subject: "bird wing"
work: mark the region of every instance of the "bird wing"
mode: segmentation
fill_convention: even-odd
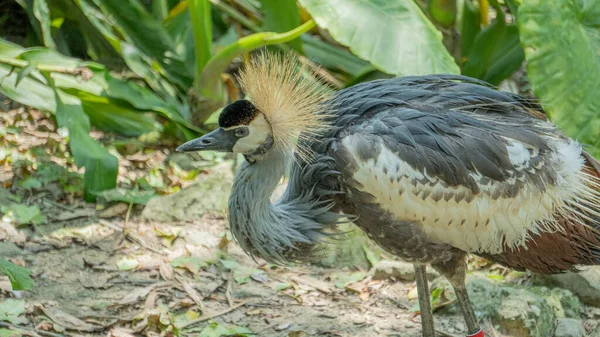
[[[434,77],[427,81],[406,86],[403,80],[383,82],[356,90],[355,95],[344,91],[338,99],[338,118],[348,123],[337,134],[338,142],[332,147],[342,178],[342,184],[358,198],[367,195],[363,202],[375,203],[385,212],[400,220],[420,223],[423,230],[433,242],[445,243],[468,252],[501,253],[507,248],[523,247],[534,234],[558,229],[559,225],[554,217],[555,210],[562,207],[577,197],[577,190],[582,184],[581,172],[583,163],[580,146],[562,135],[532,106],[513,95],[499,92],[476,83],[465,83],[462,79]]]

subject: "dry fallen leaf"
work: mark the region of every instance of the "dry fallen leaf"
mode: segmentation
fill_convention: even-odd
[[[175,279],[174,278],[174,273],[173,268],[169,265],[165,263],[162,263],[159,268],[159,271],[162,278],[167,281]]]
[[[179,236],[183,229],[182,227],[175,227],[161,228],[155,227],[155,230],[154,228],[156,234],[161,237],[161,244],[166,247],[170,247],[173,241]]]
[[[125,257],[117,261],[117,267],[121,270],[127,271],[130,270],[136,269],[141,264],[135,258]]]
[[[94,216],[96,212],[94,209],[88,208],[81,208],[71,211],[66,211],[62,212],[57,216],[55,218],[56,220],[63,221],[70,220],[82,217],[90,217]]]
[[[188,282],[181,280],[179,280],[181,284],[186,292],[194,301],[203,313],[204,313],[204,309],[201,296],[198,293]]]
[[[97,213],[100,218],[109,218],[116,217],[122,215],[126,213],[129,207],[130,206],[126,203],[118,203],[105,209]]]
[[[304,275],[302,276],[296,276],[290,277],[290,280],[296,282],[296,283],[306,285],[325,293],[331,293],[331,289],[329,284],[320,280],[313,278],[309,276]]]
[[[113,285],[107,282],[114,276],[106,273],[102,274],[95,273],[93,274],[87,274],[83,272],[80,272],[79,277],[79,281],[83,287],[87,288],[98,289],[104,289],[108,288]]]
[[[156,289],[169,288],[172,286],[166,282],[161,282],[149,286],[144,288],[137,288],[130,293],[121,300],[116,303],[116,305],[128,305],[137,303],[148,296],[149,293]]]
[[[110,330],[107,336],[108,337],[134,337],[134,331],[130,329],[123,328],[117,327],[119,328],[114,328]]]
[[[83,321],[76,317],[64,312],[59,309],[51,307],[42,307],[42,310],[46,316],[47,316],[55,323],[59,325],[68,329],[73,330],[89,332],[99,331],[104,329],[104,326],[93,325]]]

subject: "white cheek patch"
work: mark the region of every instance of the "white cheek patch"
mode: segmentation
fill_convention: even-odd
[[[266,142],[268,138],[272,133],[270,124],[265,119],[264,115],[260,114],[251,122],[247,126],[249,130],[248,136],[239,139],[236,143],[232,149],[234,153],[241,153],[243,154],[251,152],[257,149]]]

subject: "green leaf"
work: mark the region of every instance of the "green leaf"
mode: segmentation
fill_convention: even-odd
[[[37,64],[38,66],[42,65],[46,67],[54,67],[66,72],[75,72],[78,68],[83,67],[89,64],[93,65],[96,63],[90,62],[85,62],[81,60],[63,55],[57,51],[52,49],[37,47],[26,49],[23,53],[18,56],[17,59],[28,61],[28,62]],[[95,64],[101,68],[103,66]]]
[[[335,282],[335,287],[338,288],[342,289],[349,285],[351,283],[355,283],[360,281],[364,279],[367,275],[366,273],[362,272],[355,272],[350,274],[344,273],[338,273],[334,275],[332,277]]]
[[[221,259],[220,261],[223,266],[227,269],[233,272],[234,279],[238,284],[242,284],[246,283],[250,281],[251,277],[259,277],[264,275],[264,271],[260,269],[250,267],[242,266],[238,262],[234,261]]]
[[[481,30],[480,12],[478,2],[473,0],[464,0],[463,9],[462,20],[460,28],[461,50],[462,59],[461,64],[465,62],[467,55],[469,55],[471,48],[476,37]]]
[[[303,42],[303,47],[307,57],[324,67],[347,73],[353,76],[355,76],[364,71],[366,67],[372,67],[369,62],[360,59],[351,53],[344,49],[334,46],[308,34],[306,34],[301,37]]]
[[[30,271],[27,269],[11,263],[3,259],[0,259],[0,273],[2,273],[9,277],[13,290],[29,290],[33,289],[34,282],[29,275],[30,275]],[[1,316],[0,320],[2,320]]]
[[[134,258],[130,257],[124,257],[119,260],[116,262],[118,268],[125,271],[132,270],[138,268],[140,264],[138,260]]]
[[[0,337],[20,337],[23,335],[21,330],[11,330],[2,328],[1,330],[0,328]]]
[[[58,126],[67,128],[69,132],[69,145],[77,166],[80,167],[85,167],[84,180],[84,197],[86,201],[91,202],[96,201],[96,193],[114,188],[116,187],[116,179],[118,171],[118,165],[117,158],[112,155],[101,145],[89,136],[90,128],[89,118],[85,113],[79,100],[72,96],[61,93],[60,89],[56,89],[56,117]],[[64,101],[68,99],[68,103]]]
[[[5,59],[11,59],[15,58],[22,53],[25,49],[13,43],[3,39],[0,39],[0,60]]]
[[[25,300],[6,299],[0,303],[0,321],[6,321],[17,325],[20,324],[25,324],[29,321],[23,317],[19,317],[25,312]]]
[[[158,113],[169,119],[182,124],[197,131],[200,131],[185,120],[189,118],[189,113],[186,107],[175,99],[164,100],[152,91],[131,81],[126,81],[112,76],[109,72],[104,69],[96,69],[91,79],[85,82],[79,79],[69,75],[59,74],[53,74],[56,86],[62,89],[66,92],[81,97],[86,97],[79,92],[87,93],[92,95],[105,97],[110,99],[112,104],[116,104],[120,106],[124,103],[139,110],[146,111],[153,111]]]
[[[2,211],[18,225],[27,225],[31,224],[38,225],[44,222],[44,218],[42,215],[39,207],[35,205],[33,206],[29,206],[21,204],[13,204],[7,207],[2,206]]]
[[[225,268],[229,270],[233,270],[241,268],[241,266],[238,262],[230,260],[221,259],[220,261],[221,263]]]
[[[116,132],[123,135],[136,137],[144,134],[162,130],[160,124],[148,116],[136,110],[129,109],[125,107],[114,104],[105,98],[95,96],[86,95],[78,97],[82,100],[82,105],[85,112],[89,117],[92,124],[102,130]]]
[[[19,70],[18,73],[16,81],[15,86],[18,86],[21,81],[26,77],[35,69],[36,69],[36,65],[33,63],[29,63],[26,67]]]
[[[520,67],[524,59],[524,52],[519,39],[519,29],[514,25],[507,26],[504,22],[502,17],[495,20],[476,36],[463,68],[463,74],[472,77],[481,79],[490,83],[496,85],[509,76]]]
[[[188,2],[183,1],[171,11],[174,13],[170,14],[164,22],[165,29],[171,37],[175,45],[178,54],[182,57],[192,74],[195,70],[196,59],[195,52],[194,32],[191,23],[190,13],[189,10],[178,10],[179,6]]]
[[[428,5],[428,9],[433,19],[440,24],[445,27],[451,27],[455,23],[457,15],[457,0],[430,0]]]
[[[193,274],[197,274],[201,268],[209,266],[208,264],[199,257],[189,256],[183,256],[175,259],[171,262],[171,266],[178,268],[184,268],[188,270]]]
[[[264,15],[263,26],[265,31],[268,31],[282,33],[293,29],[299,26],[301,22],[296,0],[261,0],[262,7],[261,8]],[[302,41],[298,38],[287,43],[298,52],[303,53]]]
[[[285,283],[279,283],[274,286],[274,288],[276,291],[280,291],[293,287],[293,284],[288,282],[283,282]]]
[[[15,101],[35,108],[41,110],[54,112],[56,108],[56,103],[53,90],[45,84],[28,77],[24,78],[20,83],[18,89],[16,85],[18,76],[17,72],[13,71],[13,67],[4,64],[0,64],[0,93]]]
[[[97,195],[101,197],[107,201],[118,201],[137,204],[146,205],[150,199],[157,195],[153,190],[136,190],[138,189],[131,190],[119,188],[115,188],[113,189],[107,190],[97,194]]]
[[[212,26],[211,5],[209,0],[188,0],[191,23],[193,30],[196,60],[195,61],[196,67],[195,74],[195,78],[198,78],[205,66],[209,61],[211,57],[212,45]]]
[[[113,26],[125,39],[129,44],[134,46],[146,55],[152,59],[152,63],[156,62],[166,73],[167,78],[181,87],[186,89],[190,87],[195,74],[189,72],[190,68],[184,63],[184,59],[178,54],[174,42],[171,37],[158,20],[145,10],[141,3],[136,0],[93,0],[96,5],[101,8],[105,15],[112,19]]]
[[[509,9],[511,14],[517,19],[518,19],[518,4],[514,1],[516,0],[505,0],[505,2]]]
[[[56,48],[56,45],[52,37],[52,29],[51,24],[50,11],[46,0],[33,0],[33,13],[40,23],[44,45],[50,48]]]
[[[600,101],[597,96],[599,91],[600,65],[600,2],[593,0],[565,0],[561,1],[529,0],[523,2],[518,11],[519,19],[518,23],[527,61],[527,68],[533,91],[540,99],[542,106],[556,124],[568,135],[577,139],[581,142],[592,146],[591,151],[593,155],[600,157]]]
[[[216,323],[212,323],[201,331],[199,337],[210,337],[233,336],[237,336],[241,337],[248,336],[248,334],[252,334],[252,331],[245,327],[241,327],[233,325],[231,326],[223,326]]]
[[[333,38],[340,43],[350,48],[352,52],[363,59],[370,61],[376,68],[388,73],[398,75],[419,75],[435,73],[459,73],[459,69],[454,60],[442,43],[442,35],[428,19],[418,6],[412,1],[362,0],[332,0],[328,1],[314,0],[300,0],[301,4],[308,10],[320,27],[328,29]]]
[[[168,15],[169,11],[169,1],[167,0],[156,0],[152,1],[152,13],[156,19],[161,21],[165,19]]]

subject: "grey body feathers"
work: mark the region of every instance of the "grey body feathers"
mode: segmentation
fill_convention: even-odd
[[[244,163],[238,172],[229,205],[232,232],[244,250],[274,262],[308,259],[312,247],[326,236],[342,218],[342,213],[355,218],[355,223],[383,248],[411,262],[440,264],[464,256],[464,252],[452,246],[430,240],[417,223],[397,219],[379,207],[368,193],[361,192],[352,176],[358,162],[376,158],[383,145],[415,169],[438,179],[442,185],[467,187],[470,192],[458,197],[469,198],[481,192],[480,187],[489,183],[506,181],[531,182],[541,190],[554,182],[557,176],[550,161],[552,149],[547,142],[548,137],[565,138],[552,125],[533,115],[542,113],[540,107],[512,94],[499,92],[476,80],[462,76],[437,76],[411,77],[367,82],[338,92],[327,105],[332,116],[333,128],[318,141],[308,144],[316,153],[316,162],[304,162],[299,158],[289,166],[289,184],[285,194],[277,203],[271,205],[269,198],[291,161],[280,153],[272,153],[264,160],[252,164]],[[540,153],[528,163],[529,167],[515,168],[509,157],[507,139],[513,139],[535,148]],[[340,140],[352,135],[360,135],[361,141],[357,155],[347,153]],[[522,185],[509,184],[497,197],[512,197]],[[478,174],[480,180],[474,179],[473,172]]]

